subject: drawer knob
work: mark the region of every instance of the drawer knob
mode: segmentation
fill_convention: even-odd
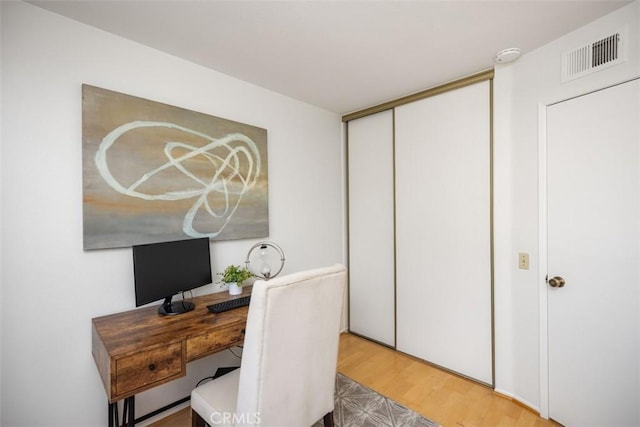
[[[152,364],[149,365],[148,368],[150,371],[154,371],[156,369],[156,365],[152,363]]]

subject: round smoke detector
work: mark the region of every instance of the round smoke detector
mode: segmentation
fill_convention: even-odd
[[[509,48],[501,51],[497,53],[495,59],[496,63],[506,63],[516,60],[520,55],[520,48]]]

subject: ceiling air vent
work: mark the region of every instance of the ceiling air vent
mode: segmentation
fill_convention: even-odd
[[[624,48],[624,31],[620,31],[606,37],[564,53],[562,60],[562,82],[566,82],[578,78],[623,62],[625,61]]]

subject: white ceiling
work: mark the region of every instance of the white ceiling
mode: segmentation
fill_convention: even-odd
[[[504,48],[518,47],[525,53],[631,2],[618,0],[476,1],[302,1],[124,0],[48,0],[29,2],[41,7],[282,94],[343,114],[374,105],[488,69],[494,65],[495,54]]]

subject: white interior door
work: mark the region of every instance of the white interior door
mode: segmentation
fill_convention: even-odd
[[[493,383],[492,374],[490,167],[490,83],[486,81],[401,106],[396,108],[396,160],[397,348],[402,351],[488,384]]]
[[[348,122],[348,129],[349,261],[349,327],[350,331],[391,346],[395,346],[395,270],[393,162],[393,111],[385,111]]]
[[[563,287],[547,286],[549,373],[549,417],[567,426],[640,426],[640,354],[639,349],[640,263],[640,84],[637,80],[547,107],[547,176],[548,278],[562,277],[565,283]],[[558,286],[559,278],[550,283]]]

